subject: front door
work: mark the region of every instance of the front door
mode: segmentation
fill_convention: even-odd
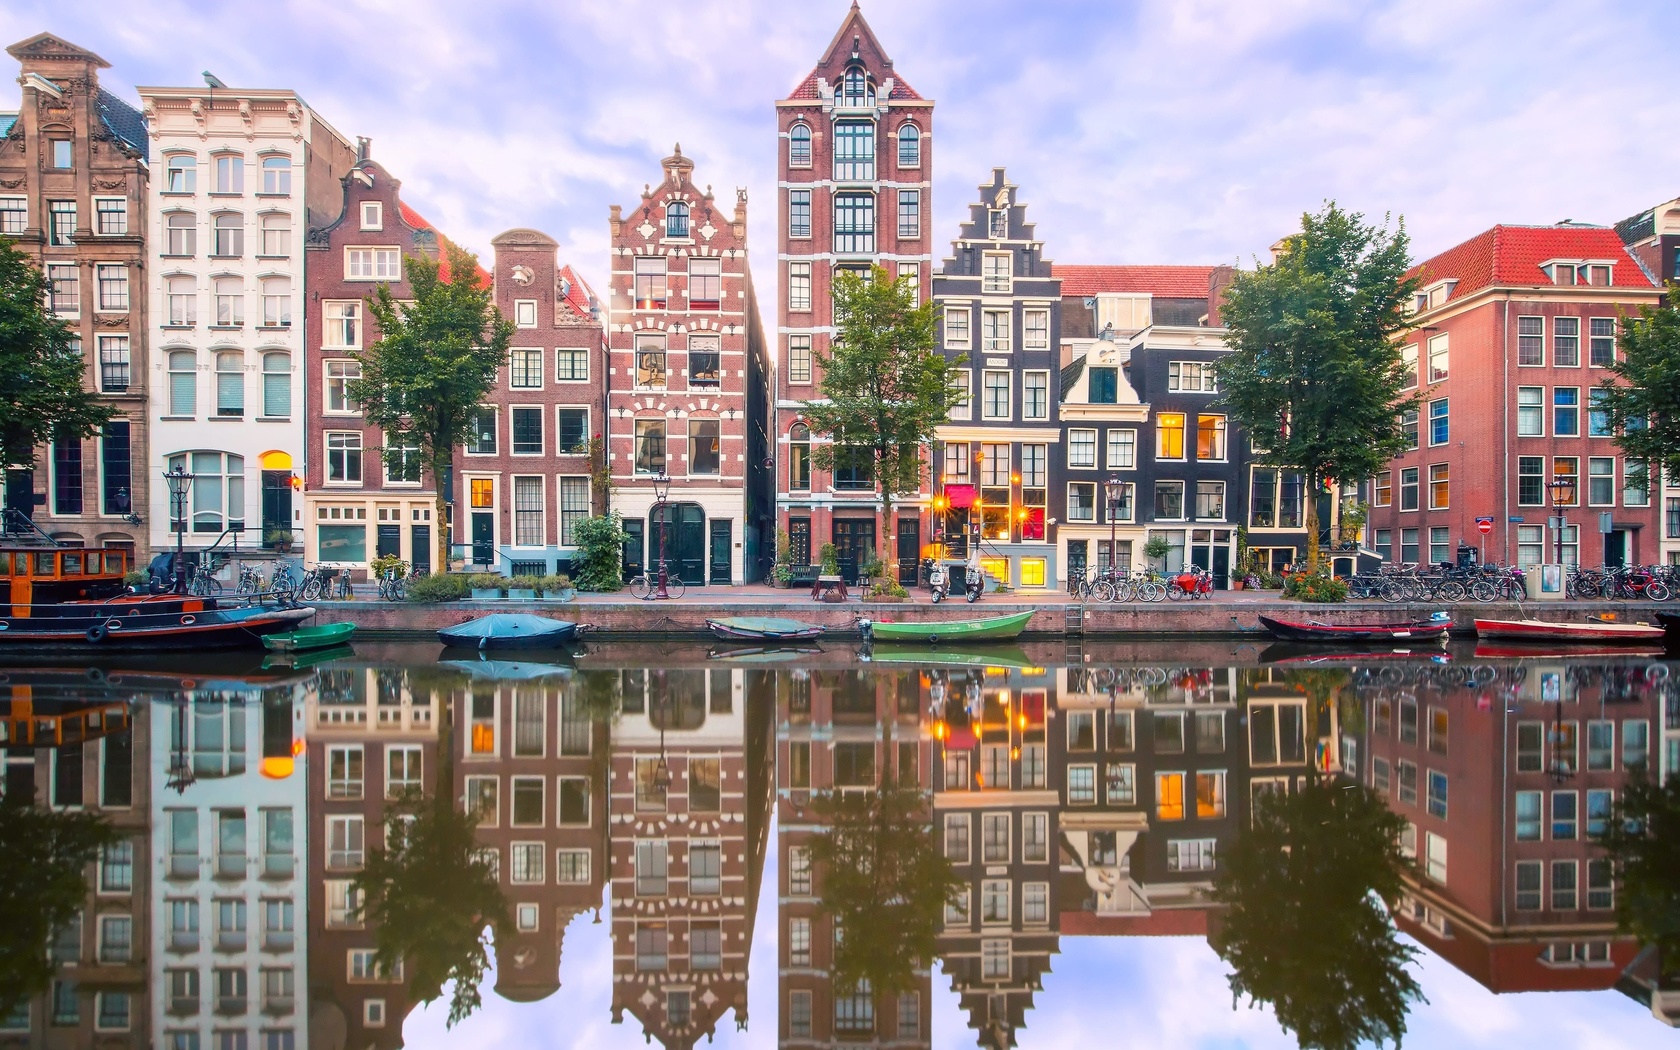
[[[897,536],[898,582],[903,586],[914,586],[918,583],[920,559],[920,541],[919,518],[901,518],[897,521]]]
[[[414,572],[424,574],[431,573],[432,557],[430,525],[412,525],[411,530],[411,564]]]
[[[789,519],[789,546],[790,564],[794,566],[809,566],[812,562],[811,533],[811,520],[807,517],[794,517]]]
[[[261,542],[264,547],[273,546],[270,537],[279,533],[290,533],[293,519],[291,477],[290,470],[262,470],[261,475],[262,525]]]
[[[709,530],[710,552],[709,578],[711,583],[728,585],[732,582],[732,522],[728,520],[711,520]]]
[[[400,557],[401,543],[401,526],[396,524],[379,524],[376,528],[376,556],[380,558],[394,556]]]
[[[1067,577],[1069,581],[1076,580],[1082,580],[1086,578],[1089,555],[1089,540],[1069,540],[1067,548]]]
[[[1605,565],[1619,567],[1625,565],[1627,558],[1627,543],[1628,535],[1627,531],[1618,529],[1605,533]]]
[[[840,562],[842,575],[850,582],[855,583],[859,569],[868,559],[870,554],[875,548],[875,519],[835,519],[832,524],[833,541]]]
[[[640,519],[627,519],[622,522],[625,535],[622,562],[625,582],[643,574],[645,569],[644,550],[644,521]]]
[[[33,470],[25,468],[8,470],[6,476],[5,499],[5,507],[14,511],[27,519],[32,519],[34,507]]]
[[[678,575],[687,585],[705,584],[707,557],[706,522],[703,508],[694,503],[676,503],[658,506],[653,517],[653,532],[650,537],[649,562],[656,566],[661,553],[659,544],[664,543],[663,553],[670,571]]]
[[[470,514],[472,552],[471,559],[474,565],[489,566],[494,564],[495,556],[494,533],[494,511],[475,510]]]
[[[1230,572],[1230,549],[1225,543],[1212,547],[1212,571],[1214,578],[1213,584],[1216,588],[1225,589],[1229,586]]]

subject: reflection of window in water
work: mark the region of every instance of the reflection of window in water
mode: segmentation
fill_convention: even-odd
[[[624,713],[641,713],[645,707],[646,673],[643,669],[630,669],[621,671],[620,688],[622,700],[621,709]]]
[[[393,669],[381,668],[376,673],[377,702],[382,705],[400,705],[403,697],[406,673],[403,669]]]
[[[569,690],[562,696],[561,705],[560,753],[564,756],[579,756],[591,754],[592,740],[592,723],[574,691]]]
[[[650,721],[654,727],[672,730],[687,730],[699,728],[705,723],[707,701],[706,672],[702,670],[653,671],[649,679],[648,697]]]
[[[875,782],[875,747],[873,743],[844,743],[834,745],[834,781],[837,786],[873,786]]]
[[[475,688],[470,697],[471,712],[470,745],[472,754],[494,754],[496,749],[495,737],[496,733],[495,721],[496,699],[493,688]]]
[[[662,782],[658,774],[659,758],[643,758],[636,760],[635,772],[636,794],[636,808],[641,811],[665,811],[667,803],[667,782]]]
[[[318,693],[320,704],[351,704],[360,705],[366,701],[366,684],[364,672],[357,668],[323,668],[318,673]]]
[[[171,751],[180,755],[190,751],[194,774],[203,778],[242,774],[246,766],[246,712],[242,703],[200,700],[192,703],[188,719],[171,718]],[[190,742],[181,738],[186,720],[190,720]]]
[[[689,808],[690,812],[718,812],[721,807],[721,764],[718,758],[690,759],[688,774],[688,788]]]
[[[812,682],[808,671],[801,669],[793,672],[787,680],[789,712],[795,714],[808,715],[811,708],[811,700]]]
[[[709,712],[713,714],[727,714],[732,711],[733,701],[733,673],[725,670],[712,670],[710,673]]]

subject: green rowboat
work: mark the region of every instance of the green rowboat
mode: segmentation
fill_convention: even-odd
[[[871,625],[869,633],[875,640],[902,642],[959,643],[1012,640],[1020,634],[1034,613],[1030,611],[976,620],[910,622],[876,622]]]
[[[357,627],[352,623],[343,622],[302,627],[289,632],[265,635],[261,639],[268,650],[279,652],[293,652],[330,647],[346,643]]]

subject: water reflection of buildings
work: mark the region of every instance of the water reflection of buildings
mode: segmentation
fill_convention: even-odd
[[[1357,690],[1367,727],[1352,752],[1365,752],[1356,774],[1409,821],[1408,840],[1423,871],[1399,920],[1402,928],[1493,992],[1606,989],[1620,985],[1672,1025],[1680,1015],[1680,1001],[1640,983],[1640,945],[1616,931],[1610,860],[1589,839],[1608,819],[1614,800],[1634,771],[1647,768],[1663,779],[1680,771],[1680,697],[1663,664],[1634,660],[1591,663],[1560,658],[1442,668],[1398,667],[1360,674]]]

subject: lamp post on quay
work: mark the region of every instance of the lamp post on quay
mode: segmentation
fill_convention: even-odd
[[[668,589],[667,550],[668,516],[667,503],[672,479],[662,470],[652,481],[655,496],[654,515],[659,524],[659,562],[657,584],[657,589],[651,598],[663,600],[672,598]]]
[[[175,586],[174,594],[186,594],[186,577],[183,558],[186,506],[195,475],[176,466],[163,474],[171,496],[172,519],[171,524],[176,534],[176,553],[174,561]]]
[[[1561,507],[1574,504],[1575,480],[1568,478],[1557,478],[1549,484],[1554,519],[1553,523],[1556,537],[1556,561],[1561,570],[1563,563],[1563,536],[1565,525]]]
[[[1110,523],[1110,543],[1105,571],[1110,578],[1114,577],[1117,566],[1117,533],[1116,508],[1123,491],[1123,484],[1117,474],[1111,474],[1105,484],[1105,492],[1108,518]]]

